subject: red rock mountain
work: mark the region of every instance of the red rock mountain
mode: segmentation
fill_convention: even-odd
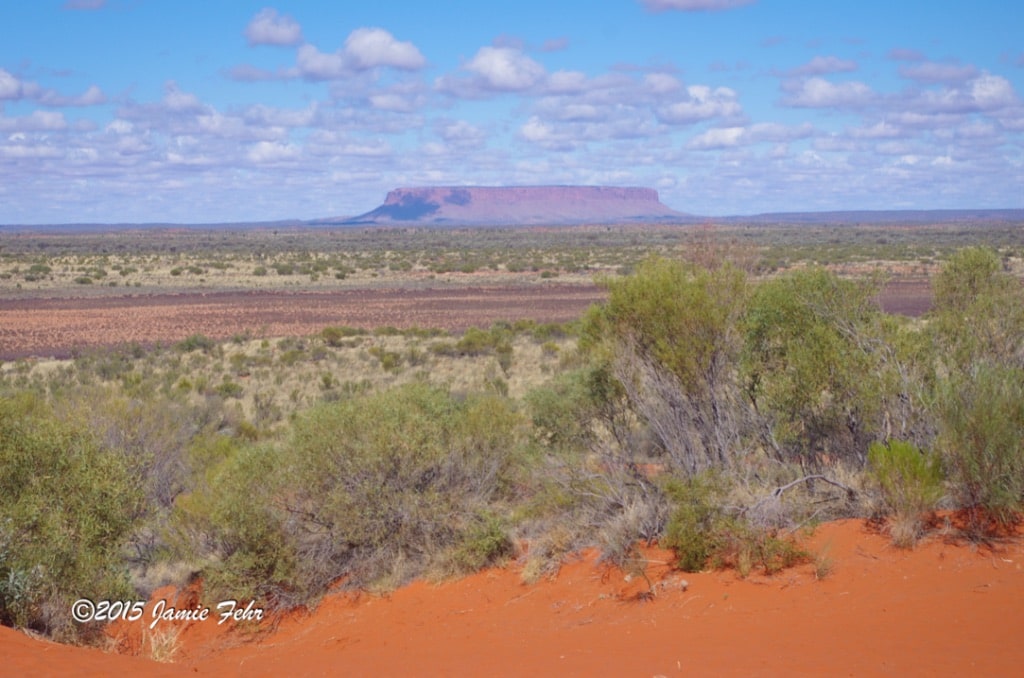
[[[442,187],[400,188],[389,192],[383,205],[361,216],[344,220],[350,224],[517,225],[675,221],[684,220],[688,217],[661,204],[656,190],[633,187],[561,186],[529,186],[525,187]]]

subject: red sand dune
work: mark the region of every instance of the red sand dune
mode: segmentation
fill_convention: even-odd
[[[1020,675],[1024,652],[1019,643],[1024,627],[1024,539],[1020,536],[990,548],[976,548],[934,536],[909,553],[892,548],[885,536],[869,531],[860,520],[823,525],[807,543],[809,551],[829,557],[832,571],[819,581],[812,563],[769,577],[754,575],[743,581],[731,572],[682,574],[655,563],[647,568],[658,594],[651,601],[637,595],[648,589],[642,579],[625,580],[622,572],[595,563],[592,555],[564,566],[556,579],[522,585],[515,567],[490,571],[439,585],[417,582],[384,598],[348,593],[329,596],[313,614],[287,616],[274,630],[255,636],[217,626],[215,621],[195,622],[185,627],[176,665],[165,665],[83,649],[61,647],[28,638],[10,629],[0,629],[0,649],[6,672],[23,675],[96,675],[120,672],[159,675],[597,675],[629,676],[684,675]],[[118,627],[122,649],[137,648],[143,622],[132,628]],[[652,550],[651,560],[665,560],[668,554]]]

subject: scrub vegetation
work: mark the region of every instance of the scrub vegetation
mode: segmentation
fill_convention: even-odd
[[[763,277],[763,255],[743,259],[724,249],[695,248],[691,257],[647,252],[603,277],[609,298],[575,323],[560,326],[515,320],[453,334],[422,329],[327,327],[314,337],[211,340],[199,334],[172,345],[97,350],[66,361],[19,361],[2,364],[0,402],[0,621],[72,640],[90,640],[97,629],[68,622],[70,604],[78,597],[124,599],[201,576],[209,598],[253,599],[270,608],[312,605],[334,584],[383,592],[416,577],[445,577],[517,559],[527,581],[555,571],[565,554],[595,545],[609,562],[633,567],[638,542],[662,543],[684,571],[723,567],[771,573],[812,557],[794,539],[802,527],[839,516],[874,517],[902,548],[928,535],[935,510],[947,509],[964,540],[996,541],[1021,519],[1024,482],[1024,298],[1008,258],[992,249],[968,246],[937,262],[934,308],[921,320],[888,315],[874,301],[883,280],[877,275],[845,276],[813,263]],[[240,254],[195,263],[196,251],[182,257],[178,279],[234,269],[258,277],[359,275],[369,269],[352,259],[295,256],[291,274],[274,268],[293,256],[276,249],[263,257]],[[131,280],[145,271],[144,258],[166,267],[173,253],[111,255],[103,264],[93,256],[68,252],[30,274]],[[476,266],[512,267],[534,255],[495,248],[493,256],[475,255]],[[437,267],[441,248],[431,257],[382,255],[377,267]],[[536,271],[595,265],[596,253],[571,261],[548,249]]]

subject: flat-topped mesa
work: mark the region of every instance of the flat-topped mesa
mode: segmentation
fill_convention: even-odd
[[[666,221],[678,220],[686,216],[660,203],[657,190],[637,187],[568,186],[525,186],[521,187],[441,187],[399,188],[389,192],[383,205],[359,217],[351,219],[348,223],[395,223],[508,225],[527,224],[552,224]]]

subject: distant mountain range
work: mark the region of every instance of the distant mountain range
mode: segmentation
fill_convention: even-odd
[[[399,188],[389,192],[382,205],[362,215],[303,220],[232,223],[180,224],[167,223],[111,224],[0,225],[0,233],[45,231],[56,232],[91,232],[134,229],[241,229],[245,228],[278,229],[317,227],[389,226],[518,226],[596,224],[689,224],[698,223],[843,225],[926,224],[1024,222],[1024,209],[910,210],[882,210],[772,213],[718,217],[708,217],[678,212],[661,203],[657,192],[653,189],[633,187],[574,186],[477,187],[464,186]]]

